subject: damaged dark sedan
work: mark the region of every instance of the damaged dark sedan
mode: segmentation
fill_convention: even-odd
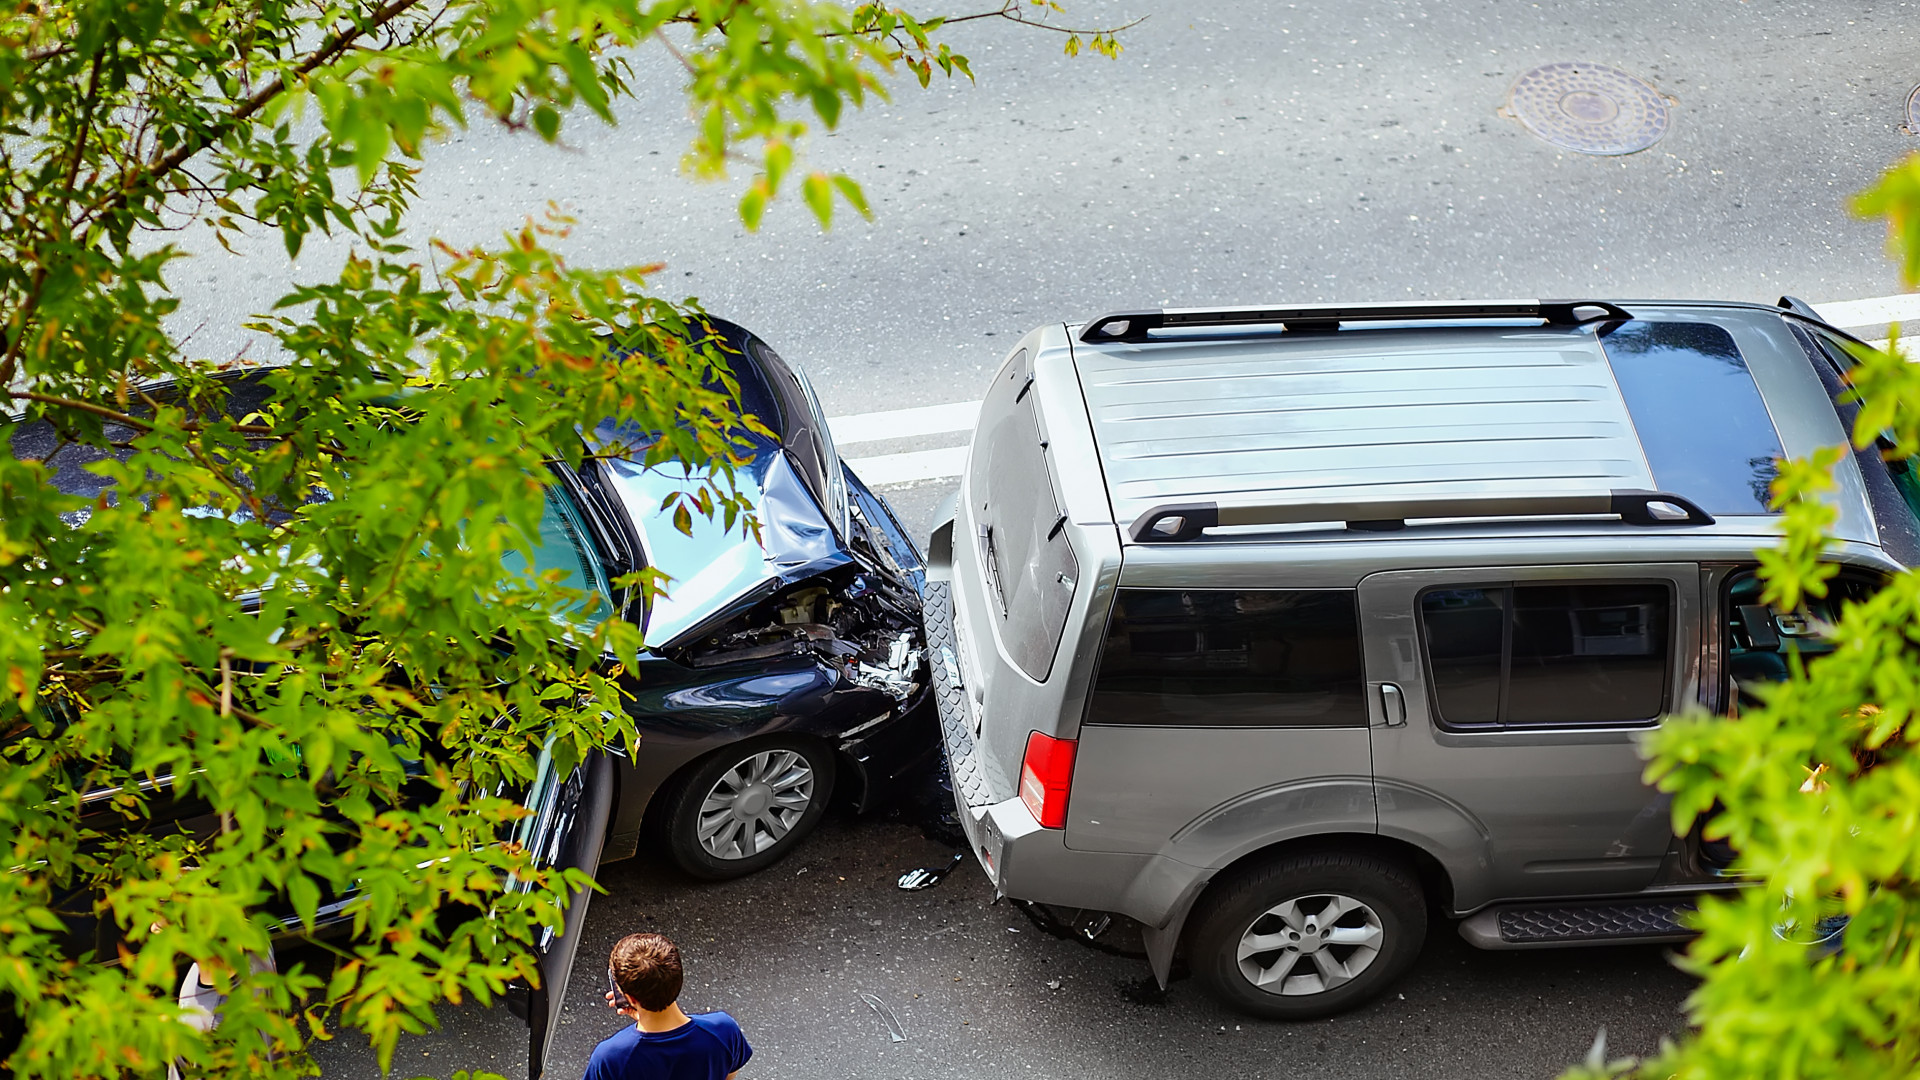
[[[663,500],[695,482],[680,466],[649,469],[622,458],[593,458],[581,469],[585,488],[616,517],[647,566],[669,576],[666,591],[645,612],[646,651],[630,669],[630,709],[642,734],[639,756],[617,768],[618,789],[602,861],[632,856],[649,840],[695,877],[715,879],[744,875],[782,858],[812,829],[833,797],[863,809],[938,752],[920,617],[924,572],[920,555],[886,505],[838,458],[817,400],[804,378],[761,340],[733,324],[711,320],[727,347],[745,412],[758,417],[772,435],[744,434],[753,460],[736,481],[754,503],[760,539],[695,516],[688,536],[659,511]],[[632,436],[611,420],[589,440],[603,445]]]
[[[641,736],[634,758],[603,752],[565,773],[542,753],[530,786],[508,793],[532,811],[511,836],[545,865],[595,872],[601,863],[634,856],[647,844],[696,877],[716,880],[751,873],[787,856],[836,801],[863,810],[931,761],[939,751],[921,623],[924,563],[891,512],[837,456],[817,400],[803,377],[759,339],[724,320],[708,320],[738,384],[741,412],[758,418],[765,432],[740,430],[747,465],[735,472],[735,486],[750,501],[758,535],[694,515],[689,534],[676,529],[662,501],[699,485],[699,467],[676,463],[649,468],[614,453],[587,456],[578,470],[556,465],[546,484],[548,504],[533,551],[536,566],[602,598],[588,621],[618,610],[643,627],[647,645],[637,657],[605,657],[619,668],[625,704]],[[585,889],[571,897],[563,928],[538,941],[539,986],[509,987],[508,1006],[530,1024],[529,1076],[541,1075],[592,895]],[[110,483],[87,468],[102,455],[62,441],[44,420],[4,432],[12,454],[48,463],[54,485],[71,494],[100,495]],[[117,938],[96,920],[70,926],[75,954],[112,955]],[[283,937],[327,936],[350,897],[324,903],[311,927],[285,913]],[[229,410],[241,416],[261,404],[267,390],[257,377],[236,371],[229,381]],[[661,573],[665,587],[648,602],[608,583],[641,568]],[[585,436],[592,448],[632,445],[636,434],[615,418]],[[154,827],[204,828],[195,806],[171,806]],[[0,1028],[0,1044],[19,1034]]]

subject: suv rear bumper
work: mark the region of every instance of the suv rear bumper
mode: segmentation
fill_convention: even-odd
[[[974,712],[963,680],[952,623],[951,581],[928,582],[923,615],[933,670],[933,690],[958,815],[972,853],[1002,896],[1065,907],[1117,912],[1153,928],[1164,927],[1182,911],[1212,872],[1161,855],[1073,850],[1066,845],[1064,830],[1042,828],[1018,797],[996,798],[996,790],[1010,790],[1012,784],[995,784],[987,772],[993,768],[974,743]]]

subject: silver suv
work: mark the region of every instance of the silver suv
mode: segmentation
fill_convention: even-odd
[[[1133,312],[1031,331],[1003,364],[985,400],[962,483],[932,535],[926,620],[956,801],[972,850],[1003,896],[1123,915],[1141,922],[1152,970],[1164,985],[1177,952],[1211,993],[1244,1012],[1283,1019],[1328,1015],[1373,997],[1413,963],[1434,914],[1482,949],[1516,949],[1685,939],[1685,914],[1698,894],[1735,887],[1725,847],[1671,832],[1668,798],[1644,785],[1638,739],[1674,711],[1734,709],[1745,691],[1786,671],[1791,652],[1817,653],[1823,610],[1777,613],[1760,604],[1754,552],[1777,535],[1767,491],[1777,460],[1844,442],[1853,407],[1841,401],[1849,339],[1791,297],[1774,306],[1700,302],[1509,302]],[[1918,561],[1912,466],[1865,449],[1840,466],[1834,558],[1846,568],[1830,603],[1871,590],[1881,574]]]

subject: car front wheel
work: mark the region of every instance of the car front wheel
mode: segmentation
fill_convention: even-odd
[[[1407,970],[1420,951],[1426,928],[1426,905],[1417,878],[1398,863],[1371,855],[1328,852],[1278,858],[1209,891],[1196,913],[1190,953],[1197,978],[1214,997],[1238,1011],[1263,1018],[1301,1020],[1322,1017],[1350,1009],[1376,996]]]
[[[724,749],[699,766],[680,783],[666,827],[668,847],[675,862],[690,875],[711,880],[729,879],[758,871],[784,857],[812,830],[824,812],[833,786],[835,765],[831,750],[801,739],[750,740]]]

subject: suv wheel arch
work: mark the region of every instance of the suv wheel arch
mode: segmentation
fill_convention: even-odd
[[[1232,882],[1254,869],[1282,859],[1298,855],[1335,852],[1373,855],[1405,865],[1416,877],[1431,906],[1442,912],[1452,912],[1454,891],[1451,876],[1438,858],[1411,842],[1369,833],[1320,834],[1280,841],[1246,852],[1202,881],[1175,904],[1164,926],[1142,928],[1152,972],[1163,989],[1168,985],[1173,960],[1189,946],[1188,918],[1209,892]]]
[[[1297,850],[1250,864],[1211,887],[1192,911],[1189,948],[1194,977],[1210,996],[1233,1010],[1264,1019],[1305,1020],[1334,1015],[1375,999],[1412,966],[1421,951],[1429,925],[1428,899],[1410,864],[1392,856],[1346,848]]]

